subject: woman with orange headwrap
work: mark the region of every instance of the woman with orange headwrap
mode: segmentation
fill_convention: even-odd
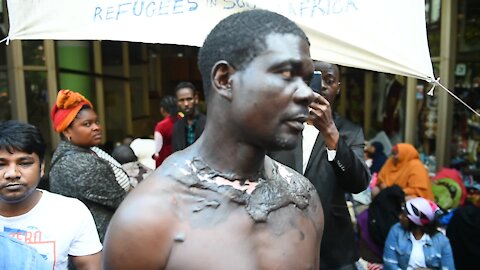
[[[422,197],[430,200],[434,199],[431,186],[431,183],[428,172],[426,168],[419,158],[419,154],[412,144],[405,143],[400,143],[392,146],[392,157],[388,158],[388,159],[378,174],[377,187],[376,189],[372,190],[372,196],[379,192],[378,188],[382,189],[391,186],[395,184],[400,186],[405,193],[407,198],[416,197]]]
[[[90,101],[80,94],[69,90],[59,90],[56,102],[52,109],[51,115],[55,131],[60,134],[61,140],[53,155],[49,176],[52,191],[66,196],[78,198],[87,205],[93,215],[101,241],[103,240],[108,224],[114,212],[125,197],[130,187],[129,178],[121,168],[121,165],[110,156],[97,147],[102,142],[102,131],[96,114]]]

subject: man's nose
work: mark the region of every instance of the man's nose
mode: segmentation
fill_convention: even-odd
[[[18,169],[16,164],[14,164],[7,167],[4,176],[4,178],[9,179],[15,179],[20,178],[20,173]]]
[[[294,97],[296,102],[303,104],[307,107],[314,99],[314,94],[312,90],[304,81],[300,79],[299,82],[297,90],[295,92]]]

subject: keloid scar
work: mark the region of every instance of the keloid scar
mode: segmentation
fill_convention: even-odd
[[[225,174],[215,170],[210,167],[200,158],[195,158],[187,164],[187,168],[180,177],[175,177],[176,180],[185,185],[198,188],[211,190],[227,196],[230,200],[239,204],[245,205],[245,209],[255,222],[266,222],[268,214],[275,210],[291,204],[295,205],[298,209],[304,209],[308,206],[311,195],[312,187],[307,180],[300,175],[291,173],[286,168],[281,167],[274,163],[270,179],[260,174],[250,179],[242,179],[234,175]],[[235,185],[225,184],[225,179],[230,183],[240,183],[240,188],[233,186]],[[253,191],[249,190],[247,185],[255,185]],[[224,181],[215,181],[220,179]]]

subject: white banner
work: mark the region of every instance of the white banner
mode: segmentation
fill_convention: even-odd
[[[7,0],[10,23],[9,39],[98,40],[111,40],[201,46],[206,36],[218,21],[232,13],[251,8],[261,8],[275,11],[288,17],[298,23],[305,31],[310,40],[312,58],[342,65],[430,80],[434,79],[426,34],[425,11],[424,1],[416,0],[250,0],[14,0]]]

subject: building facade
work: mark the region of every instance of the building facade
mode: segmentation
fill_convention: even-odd
[[[52,151],[60,139],[53,130],[49,116],[58,89],[68,89],[79,91],[92,101],[104,127],[106,143],[115,143],[127,135],[138,137],[152,136],[155,122],[160,120],[158,104],[161,97],[172,93],[175,85],[181,81],[192,81],[197,87],[201,96],[202,85],[196,62],[198,47],[107,41],[69,41],[35,40],[20,41],[14,40],[7,46],[0,43],[0,120],[15,119],[27,121],[40,127]],[[401,126],[398,140],[413,143],[426,155],[434,155],[437,167],[448,166],[457,158],[467,158],[469,166],[477,164],[479,118],[441,89],[436,89],[433,97],[425,95],[432,85],[409,78],[396,77],[406,89],[401,97],[399,114]],[[435,74],[441,78],[441,82],[476,109],[480,108],[480,52],[480,2],[473,0],[426,0],[426,14],[429,43]],[[338,104],[338,112],[363,126],[367,139],[382,130],[379,94],[384,94],[385,74],[350,68],[342,68],[342,92]],[[0,40],[7,36],[8,29],[6,0],[0,0]]]

